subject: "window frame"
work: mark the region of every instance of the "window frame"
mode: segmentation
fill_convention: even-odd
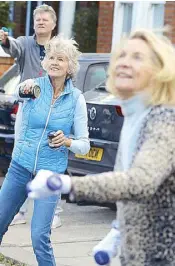
[[[123,23],[124,17],[124,4],[128,3],[132,3],[133,5],[133,9],[131,25],[131,31],[132,31],[138,28],[153,28],[154,16],[154,5],[162,4],[166,5],[166,1],[115,1],[114,5],[113,26],[112,49],[118,42],[119,42],[122,36]],[[163,20],[164,22],[164,17]]]
[[[150,27],[154,29],[158,29],[162,28],[164,24],[165,10],[165,3],[162,3],[165,1],[155,2],[155,1],[151,3],[150,12],[150,18],[151,16],[150,23]],[[154,21],[155,17],[155,10],[156,6],[157,6],[160,5],[164,5],[163,14],[164,17],[160,19],[162,19],[161,23],[158,23],[161,25],[156,26],[155,24],[154,26],[155,19]]]
[[[115,1],[114,6],[113,26],[113,34],[112,43],[112,47],[120,40],[123,32],[122,33],[123,28],[124,12],[124,4],[132,4],[134,9],[134,1]],[[132,21],[131,23],[131,31],[132,29]],[[132,18],[134,14],[133,12],[132,16]],[[133,19],[132,20],[133,22]]]

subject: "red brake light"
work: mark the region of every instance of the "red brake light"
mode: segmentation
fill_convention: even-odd
[[[10,116],[12,121],[11,120],[11,124],[15,125],[14,124],[15,119],[16,121],[16,116],[18,109],[18,104],[14,104],[14,105],[11,112]]]
[[[16,116],[18,109],[18,104],[15,104],[12,109],[11,114],[15,114]]]
[[[123,115],[122,110],[120,106],[116,106],[116,111],[118,115],[123,117]]]

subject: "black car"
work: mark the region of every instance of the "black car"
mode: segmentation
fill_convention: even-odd
[[[0,79],[0,186],[7,171],[11,158],[14,142],[14,127],[16,115],[18,108],[18,104],[15,100],[15,99],[12,95],[12,94],[20,79],[18,66],[15,63]]]

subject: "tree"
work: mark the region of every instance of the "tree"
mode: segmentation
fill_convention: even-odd
[[[13,28],[14,27],[14,23],[9,20],[9,8],[10,2],[4,1],[0,1],[0,28],[5,27],[9,28]]]
[[[77,12],[76,10],[75,18],[73,26],[73,35],[79,46],[80,51],[85,53],[86,52],[96,52],[97,34],[98,14],[98,6],[96,2],[92,2],[91,6],[90,7],[86,7],[80,8]]]

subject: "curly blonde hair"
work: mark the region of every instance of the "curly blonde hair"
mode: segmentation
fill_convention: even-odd
[[[156,70],[152,78],[152,84],[154,85],[149,87],[150,97],[149,102],[154,105],[165,104],[175,104],[175,50],[172,44],[168,38],[163,35],[157,35],[153,31],[145,29],[141,29],[135,31],[130,34],[128,38],[123,39],[120,44],[116,47],[112,53],[108,71],[108,78],[106,83],[108,91],[117,96],[117,92],[115,88],[115,70],[116,62],[119,57],[122,47],[125,42],[129,40],[138,39],[145,41],[152,51],[154,56],[151,59],[151,63],[154,69]]]
[[[68,58],[69,68],[69,76],[70,78],[74,78],[76,75],[79,69],[79,64],[78,60],[81,53],[78,49],[78,45],[76,41],[71,38],[70,39],[66,38],[64,38],[63,34],[59,34],[51,39],[45,46],[45,50],[46,54],[44,59],[42,63],[43,68],[46,69],[47,67],[47,61],[50,54],[55,54],[53,53],[60,54],[64,54]]]

